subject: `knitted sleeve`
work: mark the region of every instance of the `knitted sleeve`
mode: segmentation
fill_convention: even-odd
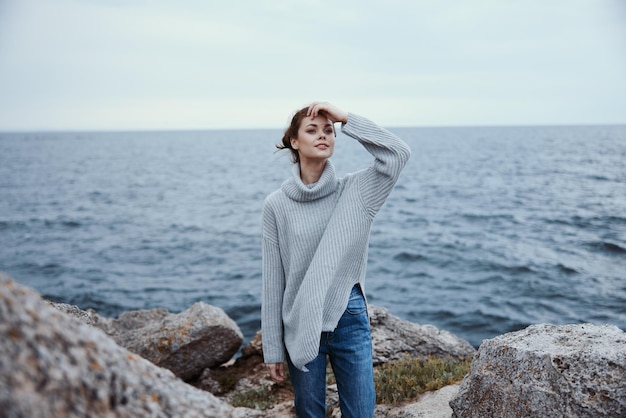
[[[389,195],[408,160],[411,152],[408,145],[390,132],[365,118],[354,114],[349,114],[347,123],[342,126],[342,132],[358,140],[375,159],[373,165],[367,169],[359,173],[359,189],[366,211],[373,218]]]
[[[264,363],[279,363],[284,361],[283,325],[282,320],[282,308],[285,285],[285,278],[279,249],[277,228],[274,214],[266,199],[263,211],[263,229],[262,248],[263,264],[262,271],[263,279],[262,302],[262,339],[264,359]]]

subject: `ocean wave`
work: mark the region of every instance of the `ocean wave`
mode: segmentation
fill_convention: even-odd
[[[595,215],[584,217],[576,214],[575,216],[543,219],[543,222],[550,224],[573,226],[584,229],[591,228],[604,227],[614,225],[626,225],[626,217],[611,215],[599,216]]]
[[[518,224],[521,222],[516,215],[510,214],[493,214],[471,213],[465,213],[460,216],[464,219],[474,222],[480,222],[478,223],[487,222],[494,222],[507,221],[513,224]]]
[[[403,251],[395,255],[394,255],[393,259],[402,263],[410,263],[419,261],[427,259],[426,258],[426,257],[420,254]]]
[[[31,275],[35,277],[39,277],[42,276],[52,278],[58,277],[68,272],[67,268],[61,264],[54,262],[50,262],[38,263],[30,261],[24,262],[19,262],[14,265],[14,267],[17,271],[27,275]]]
[[[528,265],[522,264],[506,264],[499,262],[489,260],[485,258],[476,259],[466,260],[463,264],[471,268],[469,270],[476,272],[494,272],[503,273],[508,276],[514,276],[528,274],[536,272],[534,268]]]
[[[611,255],[621,255],[626,254],[626,248],[616,243],[608,241],[595,241],[591,242],[586,242],[585,245],[589,249]]]
[[[558,262],[557,267],[559,270],[567,275],[571,275],[580,273],[576,269],[565,265]]]
[[[606,182],[618,181],[618,179],[612,178],[610,178],[604,175],[589,175],[585,176],[585,178],[590,180],[597,181],[608,181]]]
[[[73,220],[61,220],[57,223],[63,227],[68,228],[78,228],[84,225],[81,222]]]
[[[12,231],[27,230],[29,227],[28,223],[24,221],[0,221],[0,231]]]
[[[38,230],[42,228],[51,230],[56,229],[76,229],[85,226],[85,220],[69,219],[66,217],[59,217],[57,218],[31,218],[27,220],[19,220],[5,221],[7,220],[0,221],[0,230],[27,229],[31,229]]]

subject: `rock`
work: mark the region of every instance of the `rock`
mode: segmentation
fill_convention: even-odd
[[[295,410],[293,405],[293,401],[286,401],[277,404],[268,409],[263,412],[263,417],[280,418],[292,418],[296,417]]]
[[[201,389],[209,392],[215,395],[224,395],[230,389],[220,382],[220,377],[223,376],[221,373],[217,372],[213,369],[207,367],[193,385]]]
[[[463,381],[458,395],[451,403],[454,417],[578,417],[626,417],[626,333],[615,326],[586,324],[557,326],[542,324],[531,326],[521,331],[506,334],[483,342],[474,358],[470,373]]]
[[[49,302],[51,306],[78,319],[87,324],[100,328],[115,340],[119,345],[136,353],[158,365],[169,369],[184,380],[190,380],[202,373],[207,368],[216,367],[230,360],[239,348],[243,340],[242,334],[236,323],[226,315],[222,309],[199,302],[180,314],[172,314],[163,308],[129,311],[125,312],[115,319],[103,317],[91,309],[84,311],[76,306],[60,303]]]
[[[262,339],[262,332],[258,331],[253,338],[242,350],[242,358],[253,357],[260,357],[261,362],[263,360]]]
[[[65,313],[78,319],[87,325],[96,326],[101,319],[101,318],[94,309],[89,309],[86,311],[81,309],[74,305],[68,305],[70,304],[51,302],[47,302],[53,307],[58,310]]]
[[[376,405],[375,418],[450,418],[452,415],[452,410],[448,403],[458,394],[460,384],[446,386],[434,392],[427,392],[423,394],[414,402],[404,405]]]
[[[160,417],[249,417],[262,416],[255,411],[233,408],[212,395],[184,383],[168,370],[162,369],[121,347],[99,329],[89,326],[70,316],[53,309],[35,292],[17,284],[4,275],[0,274],[0,416],[40,418],[49,417],[80,417],[93,416],[127,418]]]
[[[242,349],[242,355],[234,361],[221,367],[205,369],[196,381],[193,382],[194,386],[212,393],[216,395],[233,395],[229,392],[241,392],[262,387],[272,387],[274,382],[271,381],[268,373],[263,362],[261,342],[261,331],[259,331],[248,345]],[[230,396],[225,397],[230,401]]]
[[[240,347],[244,337],[234,321],[221,309],[199,301],[180,314],[172,314],[163,308],[125,312],[115,319],[100,317],[95,325],[102,329],[120,345],[160,366],[168,369],[184,380],[190,380],[200,375],[204,369],[218,366],[230,360]]]
[[[370,321],[373,345],[373,356],[375,365],[401,359],[406,356],[415,357],[426,357],[430,356],[463,359],[475,354],[476,350],[466,341],[446,331],[440,330],[432,325],[422,325],[402,320],[389,313],[387,309],[370,305],[368,309]]]

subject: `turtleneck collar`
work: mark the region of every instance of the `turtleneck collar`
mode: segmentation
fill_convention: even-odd
[[[300,175],[300,163],[294,164],[292,171],[292,176],[283,183],[281,187],[282,191],[291,199],[297,201],[310,201],[322,198],[335,191],[339,185],[339,181],[336,177],[334,167],[330,160],[327,160],[324,169],[320,178],[316,183],[305,185],[302,181]]]

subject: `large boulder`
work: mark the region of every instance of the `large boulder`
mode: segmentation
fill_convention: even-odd
[[[17,284],[4,275],[0,274],[0,415],[10,417],[80,417],[95,416],[124,418],[159,417],[231,417],[258,416],[254,411],[237,410],[207,393],[184,383],[168,370],[163,369],[119,346],[103,332],[52,308],[35,292]]]
[[[475,354],[476,350],[469,342],[454,335],[449,332],[439,329],[432,325],[424,325],[405,321],[391,314],[385,308],[369,305],[368,310],[370,321],[373,346],[373,356],[375,365],[407,357],[426,357],[430,356],[463,359]]]
[[[163,308],[125,312],[115,319],[101,317],[95,324],[109,335],[121,346],[151,361],[157,365],[168,369],[184,380],[189,380],[198,376],[207,368],[216,367],[230,360],[240,347],[243,341],[243,335],[236,323],[220,308],[202,302],[198,302],[179,314],[172,314]]]
[[[49,302],[51,306],[88,324],[102,329],[120,345],[160,366],[169,369],[184,380],[189,380],[201,374],[204,369],[218,366],[230,360],[240,347],[243,340],[242,333],[234,321],[226,315],[222,309],[199,302],[179,314],[172,314],[164,308],[123,312],[118,318],[104,318],[91,309],[85,311],[75,306],[61,303]]]
[[[470,373],[463,381],[458,396],[450,402],[454,417],[472,418],[505,417],[626,417],[626,333],[615,326],[586,324],[557,326],[541,324],[531,326],[521,331],[506,334],[483,342],[474,358]]]

